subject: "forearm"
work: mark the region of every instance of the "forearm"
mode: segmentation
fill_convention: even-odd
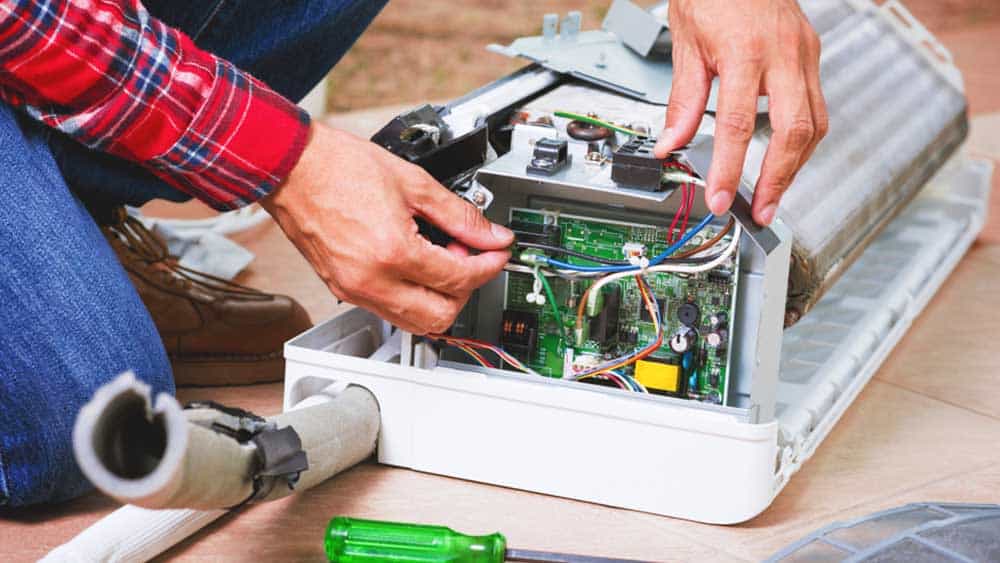
[[[190,38],[151,17],[137,0],[0,0],[0,98],[25,110],[29,115],[91,147],[141,164],[172,185],[220,209],[235,208],[266,195],[285,179],[302,152],[308,133],[308,117],[292,103],[228,62],[198,48]]]

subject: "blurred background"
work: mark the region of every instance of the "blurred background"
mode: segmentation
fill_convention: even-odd
[[[611,0],[391,0],[372,26],[329,76],[327,106],[331,113],[428,101],[445,101],[511,72],[525,63],[483,51],[488,43],[506,44],[520,36],[541,34],[541,15],[552,12],[582,11],[585,29],[597,28],[603,19]],[[1000,0],[903,0],[904,5],[950,48],[962,48],[947,41],[947,34],[984,26],[993,28],[992,40],[972,45],[1000,55]],[[657,2],[647,1],[639,4],[651,5]]]

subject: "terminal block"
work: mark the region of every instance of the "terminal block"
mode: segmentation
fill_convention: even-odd
[[[615,151],[613,161],[612,180],[621,187],[633,188],[648,191],[659,191],[661,187],[661,181],[663,166],[663,161],[655,157],[653,150],[656,140],[649,137],[635,137]]]

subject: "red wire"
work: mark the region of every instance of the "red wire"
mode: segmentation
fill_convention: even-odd
[[[694,186],[689,183],[681,184],[681,203],[678,208],[672,221],[667,236],[667,245],[672,244],[674,240],[674,231],[683,216],[684,218],[678,238],[681,238],[686,230],[694,200],[695,192]],[[692,171],[688,167],[678,162],[666,162],[663,166],[670,169],[678,169],[691,175]]]
[[[686,232],[694,202],[696,195],[696,190],[694,184],[686,183],[681,185],[682,190],[681,203],[675,216],[668,233],[667,243],[672,245],[674,238],[674,229],[677,225],[679,219],[683,214],[683,220],[681,223],[678,239],[683,237]],[[687,166],[679,162],[669,162],[664,164],[664,168],[678,169],[692,176],[694,172]]]
[[[484,357],[474,350],[466,346],[456,346],[461,350],[471,356],[486,367],[495,369],[496,366],[491,363]]]
[[[667,244],[669,245],[673,243],[673,237],[674,230],[678,223],[684,211],[688,198],[687,194],[688,190],[687,184],[682,184],[681,205],[679,206],[671,223],[667,235]]]
[[[686,193],[690,196],[685,207],[685,213],[680,233],[680,237],[683,237],[686,232],[688,226],[691,210],[694,204],[696,190],[693,185],[689,184],[690,188]]]

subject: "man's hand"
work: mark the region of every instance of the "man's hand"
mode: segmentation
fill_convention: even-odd
[[[768,95],[770,120],[773,132],[754,194],[753,217],[760,225],[769,225],[773,219],[780,199],[828,129],[828,117],[819,79],[820,40],[794,0],[671,0],[669,18],[673,40],[673,88],[667,111],[666,128],[656,146],[656,155],[661,158],[690,141],[696,132],[705,110],[713,77],[721,78],[713,157],[706,193],[706,202],[714,214],[721,214],[729,209],[738,187],[748,145],[754,130],[758,95]]]
[[[418,334],[446,331],[473,291],[498,274],[508,260],[513,235],[507,228],[487,222],[479,210],[444,188],[423,170],[398,158],[374,144],[319,124],[313,124],[311,138],[300,160],[284,184],[261,202],[337,297],[370,310],[405,330]],[[423,217],[456,240],[447,248],[433,245],[418,233],[414,217]],[[482,251],[471,256],[468,247]]]

